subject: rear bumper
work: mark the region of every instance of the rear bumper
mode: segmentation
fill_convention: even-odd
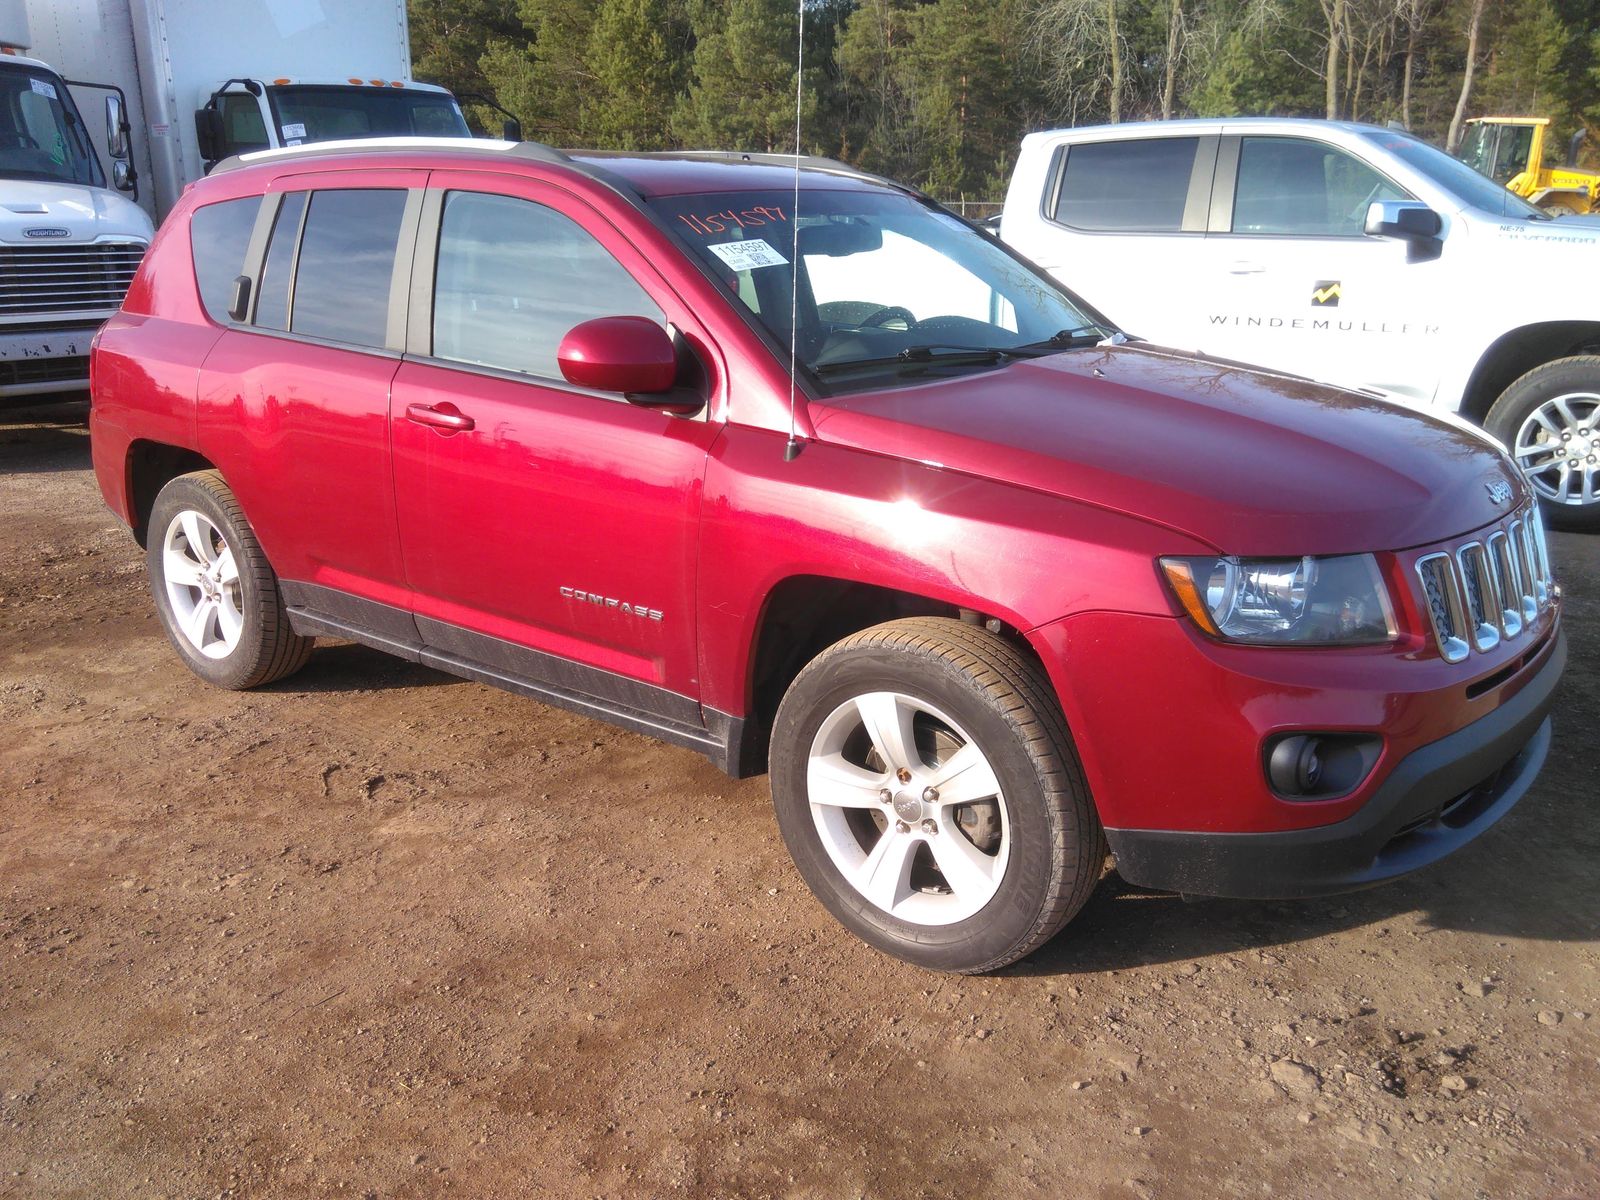
[[[1195,895],[1269,899],[1326,895],[1373,886],[1429,865],[1451,854],[1499,821],[1528,791],[1543,764],[1552,737],[1548,712],[1566,660],[1565,634],[1558,632],[1556,641],[1536,675],[1515,696],[1479,720],[1404,757],[1363,807],[1343,821],[1321,827],[1266,833],[1207,833],[1109,828],[1105,831],[1122,877],[1134,885]]]

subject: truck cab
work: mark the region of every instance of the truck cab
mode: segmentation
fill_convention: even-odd
[[[1551,216],[1593,213],[1600,198],[1600,172],[1576,168],[1576,156],[1585,136],[1582,130],[1573,138],[1565,167],[1546,166],[1549,117],[1488,117],[1469,120],[1456,157]]]
[[[401,80],[345,78],[336,80],[280,77],[272,79],[232,79],[219,83],[195,116],[197,150],[207,170],[223,159],[238,154],[316,142],[373,137],[471,137],[456,98],[443,87]]]
[[[0,53],[0,405],[20,398],[74,392],[86,388],[89,345],[96,330],[118,308],[153,234],[150,218],[123,191],[135,186],[126,162],[127,134],[120,102],[114,96],[108,104],[108,143],[119,152],[109,180],[65,80],[44,61],[23,57],[12,48]]]

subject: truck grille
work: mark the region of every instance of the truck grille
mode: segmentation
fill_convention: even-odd
[[[1555,593],[1543,525],[1535,506],[1529,506],[1484,538],[1470,540],[1450,550],[1425,554],[1415,565],[1440,653],[1449,662],[1463,661],[1472,651],[1485,652],[1531,628],[1538,614],[1549,605]]]
[[[9,316],[112,311],[119,307],[146,248],[141,242],[0,247],[0,317]]]

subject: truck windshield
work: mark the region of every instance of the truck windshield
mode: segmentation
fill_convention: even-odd
[[[1549,219],[1542,212],[1461,161],[1409,134],[1394,130],[1374,130],[1361,135],[1366,141],[1394,155],[1467,206],[1498,216],[1537,219]]]
[[[14,63],[0,63],[0,178],[49,180],[103,187],[104,177],[80,117],[63,81],[55,73]]]
[[[471,136],[466,123],[452,95],[409,88],[387,88],[375,86],[327,86],[287,85],[267,89],[284,144],[379,136]]]
[[[901,194],[850,190],[801,192],[797,219],[793,191],[722,193],[658,197],[649,201],[679,241],[708,268],[713,278],[762,324],[785,353],[790,345],[792,296],[797,303],[796,356],[824,391],[840,392],[997,365],[1009,359],[1059,352],[1101,341],[1115,333],[1049,279],[958,218]]]

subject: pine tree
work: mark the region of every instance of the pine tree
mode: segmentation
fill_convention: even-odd
[[[692,84],[677,110],[672,127],[682,143],[712,148],[769,151],[791,151],[794,144],[797,11],[786,0],[727,0],[725,8],[708,2],[695,14],[696,42],[692,66]],[[815,85],[805,88],[805,109],[815,110]]]
[[[629,149],[655,149],[671,145],[671,113],[682,83],[682,57],[670,52],[669,36],[673,22],[667,0],[602,0],[590,35],[587,56],[593,80],[584,115],[586,138],[598,147]]]

